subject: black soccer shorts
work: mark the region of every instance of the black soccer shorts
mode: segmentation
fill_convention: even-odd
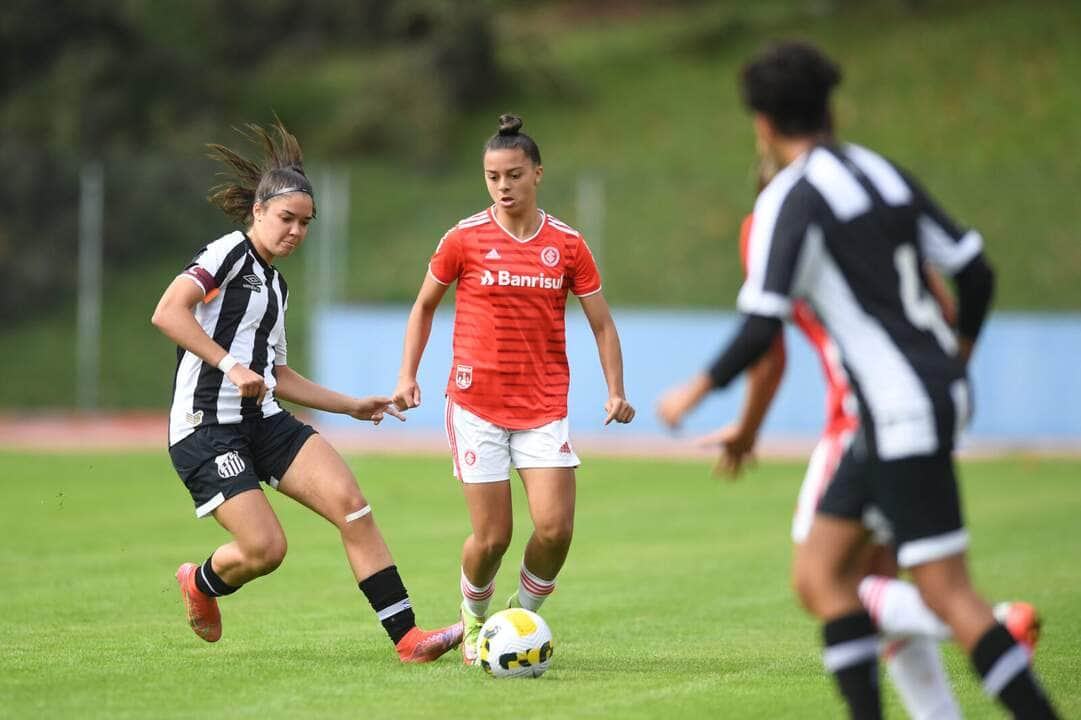
[[[286,411],[282,411],[270,417],[244,421],[236,424],[212,425],[200,428],[168,450],[174,466],[192,497],[197,518],[206,516],[228,499],[242,492],[260,488],[260,480],[276,487],[304,444],[316,431]]]
[[[883,522],[892,535],[900,567],[910,567],[954,555],[967,549],[968,537],[963,524],[957,480],[951,452],[945,449],[932,454],[889,460],[878,459],[869,448],[861,430],[844,455],[834,477],[820,503],[818,513],[872,525]]]

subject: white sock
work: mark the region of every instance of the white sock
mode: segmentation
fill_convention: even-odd
[[[486,616],[490,602],[495,590],[494,579],[485,586],[479,587],[472,584],[462,569],[460,585],[463,598],[463,605],[472,615],[482,618]]]
[[[521,607],[533,611],[538,610],[543,603],[555,588],[555,579],[547,580],[539,577],[530,572],[523,563],[520,572],[520,581],[518,591],[518,597]]]
[[[882,576],[867,576],[860,582],[859,589],[860,600],[884,636],[920,636],[942,641],[952,639],[952,631],[924,604],[917,588],[909,582]]]
[[[887,647],[885,654],[888,673],[910,717],[914,720],[959,720],[962,716],[950,686],[940,655],[937,641],[924,637],[912,637],[900,640],[884,640]]]

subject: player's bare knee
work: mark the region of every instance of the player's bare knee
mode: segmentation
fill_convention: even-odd
[[[573,534],[573,523],[570,521],[555,521],[538,524],[535,528],[534,535],[544,546],[555,548],[564,548],[569,547]]]
[[[502,558],[509,547],[511,540],[512,534],[509,528],[480,533],[474,533],[474,538],[480,550],[487,558],[494,559]]]
[[[246,553],[248,561],[253,571],[261,575],[269,574],[278,568],[283,562],[287,552],[287,542],[284,534],[268,535],[256,544]]]
[[[371,507],[359,493],[342,499],[337,505],[337,514],[334,520],[343,532],[352,527],[373,523],[372,511]]]
[[[797,564],[793,569],[791,578],[792,588],[794,593],[800,602],[804,609],[813,614],[815,610],[815,603],[817,587],[816,577],[807,568]]]

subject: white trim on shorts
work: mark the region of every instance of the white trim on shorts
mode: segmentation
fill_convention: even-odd
[[[532,429],[514,430],[498,426],[474,414],[446,397],[445,428],[453,462],[453,475],[464,483],[489,483],[509,480],[511,467],[519,469],[560,467],[575,468],[581,464],[570,442],[568,419],[564,417]]]
[[[909,568],[959,554],[967,549],[969,537],[965,528],[956,530],[929,537],[922,538],[902,543],[898,548],[898,564],[903,568]]]
[[[213,512],[218,507],[226,501],[223,492],[219,491],[217,494],[205,503],[199,506],[195,510],[195,514],[197,518],[202,518]]]
[[[799,493],[792,523],[791,536],[794,543],[802,544],[806,539],[820,502],[835,474],[843,454],[854,437],[854,430],[844,430],[839,432],[828,432],[820,438],[811,455]]]

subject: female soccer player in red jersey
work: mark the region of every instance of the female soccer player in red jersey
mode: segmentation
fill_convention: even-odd
[[[353,574],[404,662],[429,662],[460,642],[461,624],[428,633],[416,627],[409,597],[368,504],[346,463],[320,435],[279,406],[278,399],[378,423],[388,414],[403,418],[385,396],[349,397],[312,383],[287,366],[285,323],[289,289],[274,262],[299,248],[315,215],[314,191],[302,168],[302,152],[295,138],[279,122],[271,131],[252,125],[250,139],[262,146],[265,156],[257,164],[220,145],[210,145],[211,155],[226,167],[233,179],[215,188],[210,200],[247,230],[232,232],[202,248],[163,293],[151,322],[179,346],[170,423],[170,457],[194,500],[197,517],[211,515],[232,537],[201,564],[183,563],[176,573],[191,628],[203,639],[213,643],[222,635],[218,599],[280,566],[286,551],[286,538],[275,513],[260,488],[263,481],[325,518],[338,529]]]
[[[567,415],[569,372],[565,349],[565,309],[568,291],[576,294],[594,333],[608,389],[604,422],[630,423],[635,413],[624,393],[621,347],[592,254],[579,233],[537,207],[537,189],[543,174],[539,150],[532,138],[520,132],[522,122],[517,116],[503,115],[497,133],[488,140],[483,157],[484,176],[494,205],[459,222],[439,242],[408,320],[395,402],[400,410],[419,406],[422,396],[415,378],[436,309],[451,282],[457,285],[452,367],[446,393],[446,429],[456,477],[461,481],[473,531],[463,544],[461,576],[464,662],[476,662],[475,644],[494,591],[494,579],[512,535],[510,468],[516,467],[526,490],[534,529],[521,564],[519,588],[507,603],[535,610],[550,595],[569,548],[573,527],[577,457],[570,442]]]

